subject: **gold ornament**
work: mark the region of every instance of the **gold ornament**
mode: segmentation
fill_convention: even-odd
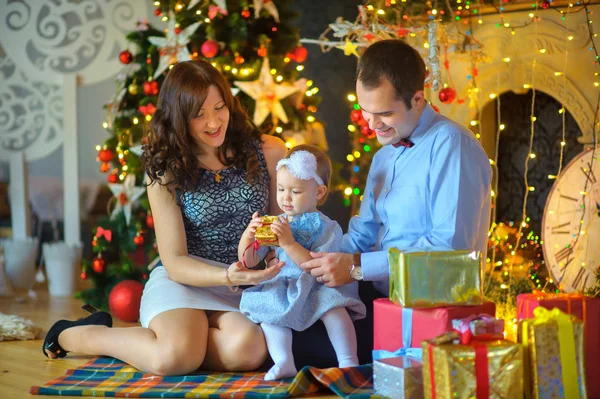
[[[138,86],[134,83],[133,83],[128,86],[128,90],[129,94],[133,95],[137,95],[138,91]]]

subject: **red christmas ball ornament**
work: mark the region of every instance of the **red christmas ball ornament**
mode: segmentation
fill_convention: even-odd
[[[245,59],[242,56],[238,55],[237,55],[234,60],[234,61],[236,64],[240,64],[244,63]]]
[[[154,14],[157,16],[161,16],[162,14],[162,10],[161,12],[160,8],[156,8],[154,11]]]
[[[113,173],[111,174],[109,174],[107,178],[108,183],[117,183],[118,181],[118,175]]]
[[[128,64],[132,62],[133,56],[131,52],[127,50],[123,50],[119,55],[119,60],[124,64]]]
[[[109,171],[110,169],[110,164],[107,162],[102,162],[100,166],[100,171],[103,173],[105,173]]]
[[[114,159],[115,154],[113,150],[109,149],[101,149],[98,153],[98,158],[103,162],[109,162]]]
[[[149,96],[158,94],[158,83],[155,81],[147,82],[149,81],[145,82],[144,82],[143,86],[144,94]]]
[[[143,284],[134,280],[124,280],[115,285],[111,291],[108,299],[110,312],[121,321],[130,322],[136,322],[139,318],[139,310],[143,289]]]
[[[241,14],[243,18],[249,18],[250,16],[251,15],[249,10],[247,9],[245,9],[241,11]]]
[[[259,49],[257,50],[257,54],[261,57],[265,57],[267,54],[267,49],[263,46],[261,45]]]
[[[219,46],[217,42],[213,40],[207,40],[202,44],[201,48],[201,52],[205,58],[212,58],[216,56],[217,55],[219,50]]]
[[[140,246],[144,244],[144,237],[142,235],[138,235],[133,238],[134,245]]]
[[[105,272],[106,267],[106,263],[104,260],[104,259],[97,257],[99,258],[95,258],[92,263],[93,269],[96,273],[101,274]]]
[[[301,46],[297,46],[293,51],[294,59],[296,62],[301,63],[305,61],[308,55],[308,51],[305,47]]]
[[[543,0],[541,4],[541,7],[546,10],[547,8],[548,10],[551,6],[550,2],[547,0]]]
[[[356,123],[358,123],[362,118],[362,112],[359,110],[353,110],[350,116],[352,121]]]
[[[175,34],[179,35],[181,33],[182,29],[180,27],[176,27],[174,30]]]
[[[146,224],[148,228],[154,228],[154,223],[153,216],[150,214],[149,213],[146,217]]]
[[[86,280],[87,278],[88,277],[86,272],[84,270],[82,273],[81,271],[80,277],[82,280]]]
[[[453,102],[455,100],[456,96],[456,92],[453,88],[449,87],[448,87],[441,90],[440,91],[438,95],[440,101],[445,104],[449,104]]]

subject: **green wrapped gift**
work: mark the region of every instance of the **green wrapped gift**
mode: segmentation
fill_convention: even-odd
[[[407,252],[392,248],[388,251],[388,257],[390,269],[390,283],[389,296],[391,301],[403,307],[434,307],[454,305],[479,305],[483,303],[481,267],[482,261],[481,253],[476,251]]]

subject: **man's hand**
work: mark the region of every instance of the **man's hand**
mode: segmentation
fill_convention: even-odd
[[[299,266],[305,271],[308,272],[328,287],[336,287],[348,284],[354,281],[350,276],[350,270],[353,263],[353,255],[342,253],[321,253],[311,252],[312,260],[303,263]]]

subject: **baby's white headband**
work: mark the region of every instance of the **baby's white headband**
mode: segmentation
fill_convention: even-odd
[[[276,170],[278,170],[283,166],[287,167],[290,173],[295,177],[302,180],[308,180],[313,179],[320,185],[324,185],[323,181],[317,173],[317,160],[315,155],[305,150],[300,150],[292,153],[289,158],[282,159],[277,163]]]

